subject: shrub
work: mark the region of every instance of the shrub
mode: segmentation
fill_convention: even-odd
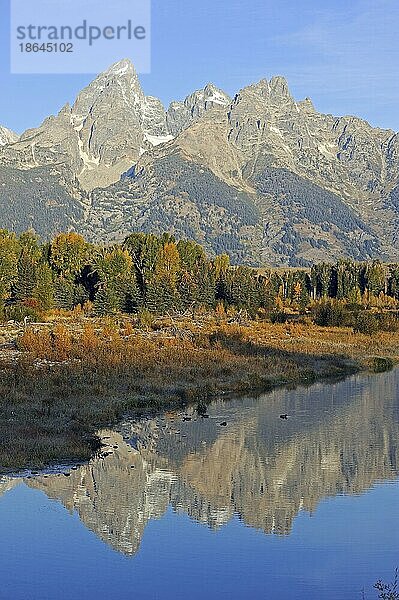
[[[147,309],[143,309],[139,311],[138,316],[138,326],[144,329],[151,329],[153,324],[156,319],[156,316],[148,310]]]
[[[215,315],[218,317],[222,317],[222,318],[226,317],[226,312],[224,304],[221,302],[219,302],[216,306],[215,311]]]
[[[129,321],[125,321],[123,325],[123,335],[128,337],[129,336],[133,335],[134,331],[134,328],[131,322]]]
[[[86,316],[91,316],[93,313],[93,302],[89,300],[85,301],[82,308],[83,308],[83,311]]]
[[[19,349],[23,351],[28,352],[35,358],[50,360],[63,361],[68,360],[72,355],[73,344],[71,335],[65,326],[61,325],[56,325],[51,331],[47,329],[37,331],[29,327],[18,340],[17,344]]]
[[[351,319],[351,315],[343,302],[331,300],[323,300],[314,304],[312,308],[312,315],[315,325],[330,327],[336,327],[349,326]]]
[[[377,317],[371,313],[367,312],[362,312],[357,315],[354,326],[354,333],[360,333],[368,335],[373,335],[378,332],[379,328],[379,322]]]
[[[72,348],[72,339],[71,335],[68,330],[64,325],[56,325],[51,333],[54,356],[55,359],[60,361],[67,360],[70,356]]]
[[[49,330],[35,331],[31,328],[27,328],[17,342],[19,350],[31,353],[34,358],[47,359],[52,355],[52,338]]]
[[[396,316],[391,313],[379,313],[378,318],[379,330],[386,332],[395,332],[399,330],[399,320]]]
[[[310,317],[305,315],[302,315],[297,319],[296,324],[308,327],[312,324],[312,321]]]
[[[78,349],[83,357],[88,355],[92,355],[96,350],[100,344],[100,340],[92,324],[87,324],[84,328],[79,341],[78,345]]]
[[[394,361],[388,357],[382,357],[374,356],[369,359],[366,364],[371,372],[378,373],[383,373],[392,370],[394,366]]]
[[[283,311],[273,311],[270,315],[270,319],[271,323],[275,324],[276,323],[286,323],[288,319],[288,315]]]
[[[23,322],[26,316],[30,321],[40,321],[41,317],[41,314],[38,308],[32,306],[28,306],[23,303],[17,303],[5,307],[3,319],[8,321],[9,320],[13,320],[17,322]]]

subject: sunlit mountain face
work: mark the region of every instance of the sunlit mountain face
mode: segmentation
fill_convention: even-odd
[[[295,99],[282,76],[262,80],[237,91],[233,98],[211,83],[165,108],[159,99],[145,94],[131,61],[122,60],[100,74],[80,92],[72,105],[67,102],[57,115],[47,117],[40,126],[26,131],[19,137],[0,126],[0,216],[3,226],[18,232],[32,228],[45,239],[63,230],[75,230],[94,242],[117,242],[136,229],[157,234],[170,230],[176,237],[193,239],[203,244],[210,255],[228,252],[233,262],[262,266],[308,266],[316,262],[340,259],[398,261],[399,134],[391,130],[375,128],[356,116],[342,117],[319,113],[310,99]]]

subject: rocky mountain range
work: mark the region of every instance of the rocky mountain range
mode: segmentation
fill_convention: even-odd
[[[57,115],[47,118],[38,128],[28,130],[19,137],[4,128],[0,127],[0,226],[18,231],[33,227],[44,239],[62,230],[76,230],[92,241],[110,243],[121,240],[131,231],[172,232],[178,237],[189,237],[204,245],[210,255],[227,251],[235,264],[308,266],[314,262],[338,258],[399,260],[399,134],[393,131],[374,128],[358,117],[338,117],[318,113],[309,99],[295,101],[284,78],[276,77],[245,87],[232,98],[211,84],[165,109],[158,98],[145,96],[131,61],[122,60],[100,75],[78,95],[73,105],[66,104]]]

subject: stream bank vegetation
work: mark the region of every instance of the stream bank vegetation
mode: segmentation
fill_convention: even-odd
[[[176,241],[171,235],[158,236],[136,233],[128,237],[123,244],[104,247],[93,246],[75,233],[62,234],[42,245],[33,233],[16,234],[0,231],[0,407],[0,467],[3,471],[42,466],[64,459],[85,460],[98,448],[97,429],[113,423],[125,413],[141,414],[167,407],[204,406],[211,398],[262,393],[277,385],[309,383],[322,378],[340,377],[363,368],[382,372],[397,362],[399,351],[399,265],[342,261],[334,265],[317,265],[310,270],[259,270],[244,266],[232,266],[227,256],[208,258],[203,248],[192,241]]]

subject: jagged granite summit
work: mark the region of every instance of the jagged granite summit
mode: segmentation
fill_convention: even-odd
[[[0,126],[0,146],[2,146],[16,142],[18,139],[18,135],[12,131],[6,128],[7,127]]]
[[[41,236],[47,237],[61,230],[77,230],[95,241],[116,242],[132,231],[172,232],[179,237],[190,237],[205,245],[209,253],[228,252],[233,261],[256,265],[304,265],[345,256],[357,259],[399,260],[399,133],[376,128],[356,117],[337,117],[318,113],[309,98],[299,102],[293,98],[284,77],[275,77],[244,88],[231,98],[211,83],[166,109],[156,97],[145,96],[131,61],[122,60],[100,75],[79,94],[73,106],[66,104],[57,115],[47,118],[40,127],[26,131],[19,137],[0,127],[0,226],[20,231],[32,226]]]

